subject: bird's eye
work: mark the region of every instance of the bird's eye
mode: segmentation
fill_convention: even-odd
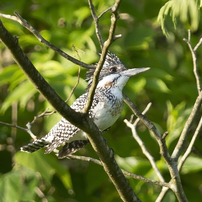
[[[117,71],[117,68],[115,67],[111,67],[110,70],[111,74],[112,73]]]

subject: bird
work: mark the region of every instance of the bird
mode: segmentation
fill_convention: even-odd
[[[148,67],[127,69],[118,56],[117,56],[111,52],[108,52],[102,68],[99,75],[98,83],[96,87],[95,92],[93,99],[92,105],[88,113],[89,118],[91,118],[97,126],[101,132],[106,130],[112,126],[116,121],[119,117],[123,109],[124,104],[122,92],[123,88],[126,84],[130,77],[146,71],[150,68]],[[87,134],[72,124],[63,117],[58,123],[54,125],[48,134],[43,137],[32,142],[27,145],[20,147],[21,151],[31,153],[36,151],[46,146],[45,154],[48,154],[62,146],[58,153],[58,158],[61,159],[66,157],[76,152],[89,143],[88,139]],[[86,74],[87,85],[86,92],[76,99],[70,107],[77,112],[81,112],[84,108],[87,102],[89,91],[93,81],[93,76],[95,69],[89,69]]]

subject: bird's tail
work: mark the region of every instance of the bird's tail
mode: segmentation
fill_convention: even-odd
[[[20,151],[31,153],[36,151],[44,147],[50,143],[46,141],[45,138],[40,138],[42,139],[39,139],[20,148],[22,150]]]
[[[69,143],[66,143],[63,147],[59,152],[58,158],[61,159],[66,157],[67,156],[72,154],[73,153],[74,153],[83,147],[90,142],[88,141],[90,140],[76,140]]]

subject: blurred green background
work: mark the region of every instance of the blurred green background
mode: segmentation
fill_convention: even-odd
[[[185,122],[195,101],[197,94],[196,84],[193,72],[191,53],[182,38],[187,38],[187,30],[192,29],[191,40],[194,46],[202,36],[201,13],[199,9],[201,1],[189,0],[166,1],[162,0],[143,0],[139,1],[123,0],[119,9],[120,18],[117,24],[116,34],[122,34],[122,38],[113,43],[110,50],[118,56],[128,68],[135,67],[151,67],[150,71],[132,78],[124,89],[125,93],[138,107],[142,112],[148,103],[152,101],[152,106],[146,116],[154,123],[161,133],[168,131],[167,144],[171,153],[173,149]],[[34,201],[53,202],[57,201],[68,202],[117,202],[121,201],[114,187],[101,167],[92,163],[84,162],[77,160],[58,160],[53,154],[43,155],[44,150],[29,154],[20,152],[19,148],[32,140],[26,132],[2,125],[0,125],[0,201],[10,202],[17,201],[29,202]],[[14,15],[13,11],[18,11],[22,17],[28,21],[47,40],[69,54],[79,59],[77,54],[71,46],[75,46],[82,61],[91,64],[97,62],[100,50],[87,0],[62,0],[58,1],[52,0],[0,0],[0,13]],[[45,99],[40,95],[13,60],[7,49],[0,43],[0,121],[19,125],[25,128],[27,123],[32,121],[35,116],[41,113],[47,108],[53,110]],[[18,36],[20,45],[40,73],[65,101],[77,80],[78,67],[60,56],[39,42],[30,32],[14,21],[1,18],[4,25],[12,34]],[[122,120],[129,119],[132,113],[126,105],[123,112],[116,123],[104,135],[109,146],[114,150],[117,161],[122,169],[153,179],[158,179],[150,164],[133,138],[130,130]],[[183,187],[189,201],[201,202],[202,192],[202,149],[201,145],[202,134],[198,138],[193,151],[184,166],[181,173]],[[141,122],[138,126],[138,133],[155,160],[166,181],[170,180],[169,172],[159,153],[158,144]],[[154,202],[162,188],[138,181],[130,178],[129,182],[142,201]],[[60,114],[55,114],[39,119],[32,127],[32,131],[37,137],[41,137],[48,133],[52,126],[60,120]],[[71,104],[79,95],[85,92],[86,85],[85,78],[86,69],[82,68],[80,82],[67,104]],[[100,27],[104,40],[107,39],[110,22],[110,11],[100,19]],[[113,0],[93,0],[98,15],[113,4]],[[98,158],[89,144],[76,154]],[[202,74],[201,66],[202,47],[197,50],[199,73]],[[187,146],[194,132],[201,113],[200,112],[189,134]],[[163,202],[176,201],[173,192],[168,192]],[[183,1],[183,7],[179,3]]]

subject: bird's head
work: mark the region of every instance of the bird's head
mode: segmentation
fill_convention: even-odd
[[[127,69],[123,64],[119,58],[114,54],[110,52],[110,53],[107,54],[104,64],[100,72],[99,78],[99,82],[97,86],[98,87],[109,87],[113,86],[118,87],[122,90],[123,88],[126,84],[130,77],[136,75],[149,69],[148,67],[144,68],[137,68]],[[88,85],[87,90],[89,89],[92,84],[93,76],[95,70],[93,69],[92,71],[92,69],[88,71],[86,75],[86,80],[88,81]]]

